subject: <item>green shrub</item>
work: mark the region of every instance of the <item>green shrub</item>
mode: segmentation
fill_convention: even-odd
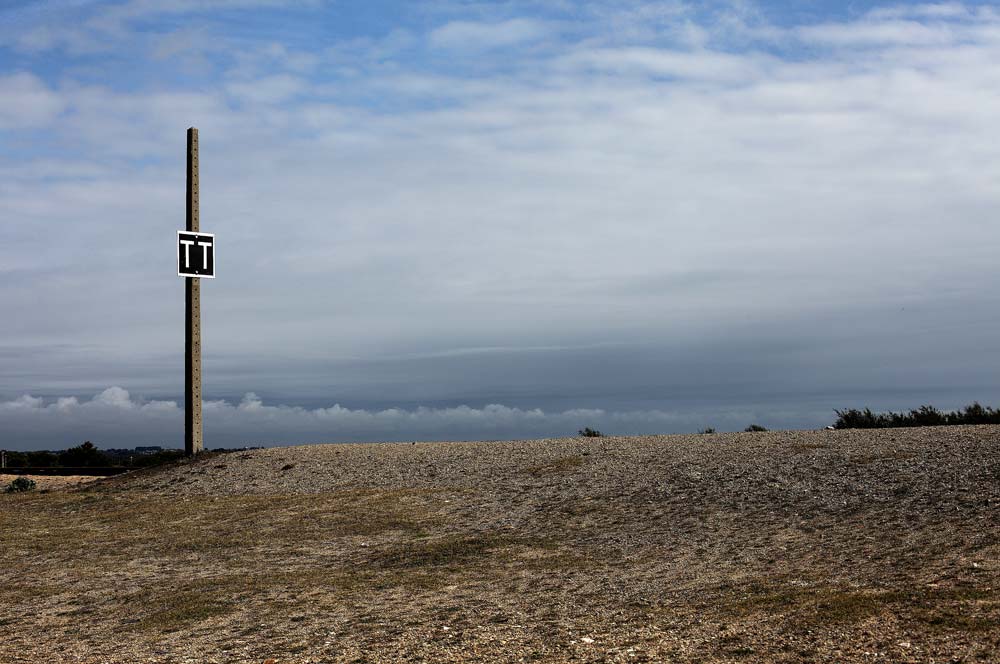
[[[700,434],[712,434],[716,433],[716,431],[713,427],[709,427],[699,431]]]
[[[603,437],[603,435],[600,431],[586,427],[578,431],[579,435],[585,437]]]
[[[49,467],[57,465],[57,455],[48,451],[30,451],[25,454],[25,466],[36,467]]]
[[[765,432],[769,430],[761,425],[756,424],[752,424],[743,431],[748,432]]]
[[[90,441],[86,441],[82,445],[68,449],[60,453],[58,459],[60,465],[66,467],[83,467],[106,466],[112,465],[110,458],[93,445]]]
[[[977,401],[961,410],[944,413],[931,405],[925,405],[907,412],[894,412],[874,413],[868,407],[863,410],[854,408],[834,411],[838,418],[833,426],[838,429],[909,427],[974,424],[1000,424],[1000,410],[981,406]]]
[[[6,486],[5,490],[7,493],[24,492],[33,490],[37,487],[35,481],[25,477],[17,477]]]

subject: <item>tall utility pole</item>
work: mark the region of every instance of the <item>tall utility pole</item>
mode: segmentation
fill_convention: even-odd
[[[200,281],[200,277],[186,276],[185,281],[185,305],[186,311],[185,334],[185,451],[188,456],[194,456],[203,450],[201,367]],[[200,233],[199,206],[198,142],[198,130],[192,127],[187,130],[186,230],[190,233]]]

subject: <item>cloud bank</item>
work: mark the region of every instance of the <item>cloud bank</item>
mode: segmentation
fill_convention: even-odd
[[[619,434],[660,433],[667,431],[691,431],[699,420],[698,414],[666,412],[661,410],[621,411],[587,408],[549,412],[490,404],[477,409],[464,405],[445,408],[389,408],[374,410],[344,408],[338,404],[317,408],[265,404],[255,393],[247,393],[238,403],[218,400],[204,402],[205,440],[208,448],[326,442],[507,439],[522,437],[562,437],[575,435],[578,428],[588,426]],[[0,429],[5,433],[0,446],[16,449],[36,449],[48,444],[56,448],[75,445],[87,439],[104,448],[155,444],[182,448],[183,441],[177,439],[178,429],[183,427],[183,409],[174,401],[148,400],[132,397],[128,391],[116,386],[83,400],[72,397],[46,399],[25,395],[0,404]],[[748,421],[755,413],[735,411],[721,416],[728,423]]]

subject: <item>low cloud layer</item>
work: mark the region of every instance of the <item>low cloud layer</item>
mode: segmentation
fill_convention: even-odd
[[[337,405],[315,408],[265,404],[255,393],[247,393],[239,402],[207,401],[203,407],[206,447],[223,447],[328,442],[436,440],[477,440],[571,436],[586,425],[609,433],[628,434],[692,431],[701,424],[698,414],[657,411],[609,411],[583,408],[551,412],[492,404],[479,408],[460,406],[444,408],[388,408],[377,410],[351,409]],[[0,428],[4,433],[3,447],[21,449],[57,448],[75,445],[87,439],[104,448],[157,444],[169,447],[182,447],[183,410],[175,401],[141,400],[120,387],[111,387],[86,400],[70,397],[44,399],[27,395],[0,404]],[[751,411],[735,411],[722,414],[718,425],[747,422],[756,414]]]

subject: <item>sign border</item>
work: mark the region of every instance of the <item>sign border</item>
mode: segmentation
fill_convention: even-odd
[[[177,242],[175,243],[176,255],[177,276],[189,278],[208,278],[212,279],[216,278],[215,271],[217,254],[216,249],[215,234],[182,230],[177,230]],[[185,234],[211,237],[213,241],[213,275],[193,275],[181,273],[179,266],[180,261],[179,256],[179,249],[180,245],[179,238],[182,233]]]

